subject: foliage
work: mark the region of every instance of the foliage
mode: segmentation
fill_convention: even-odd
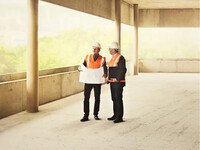
[[[81,27],[70,30],[64,31],[55,36],[51,37],[43,37],[39,39],[39,69],[58,68],[56,67],[72,66],[80,64],[84,59],[86,54],[92,53],[92,49],[91,45],[96,41],[100,42],[102,46],[101,54],[107,57],[107,61],[111,58],[108,51],[108,47],[111,42],[114,41],[114,30],[105,29],[99,28],[85,28]],[[199,43],[194,40],[186,38],[182,38],[181,35],[172,36],[169,34],[160,33],[160,31],[156,34],[154,30],[148,31],[144,31],[140,30],[139,35],[139,58],[199,58]],[[4,46],[0,46],[0,74],[6,73],[19,72],[26,71],[26,46],[18,46],[12,47]],[[122,30],[122,53],[126,59],[132,59],[133,55],[133,32],[124,31]],[[164,37],[160,37],[161,34]]]

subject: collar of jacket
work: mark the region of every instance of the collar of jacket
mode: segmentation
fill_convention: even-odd
[[[93,55],[94,59],[95,62],[98,58],[99,56],[99,54],[96,56],[97,55]]]

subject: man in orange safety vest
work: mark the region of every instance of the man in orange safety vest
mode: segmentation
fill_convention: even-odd
[[[124,111],[123,104],[123,87],[124,87],[126,82],[125,79],[125,74],[127,70],[126,67],[126,62],[124,57],[120,54],[119,53],[119,44],[116,42],[112,42],[109,48],[109,51],[112,56],[112,57],[108,65],[108,66],[110,70],[112,66],[113,67],[115,68],[117,73],[115,78],[111,78],[109,73],[108,81],[110,84],[111,96],[113,103],[113,111],[114,115],[111,117],[107,119],[109,120],[113,120],[114,123],[118,123],[123,121],[123,109]]]
[[[83,101],[84,107],[84,115],[82,119],[80,120],[81,122],[88,121],[89,119],[89,102],[91,91],[94,87],[94,94],[95,98],[94,111],[93,113],[95,121],[96,120],[100,120],[100,118],[98,116],[100,105],[100,100],[101,88],[101,84],[89,84],[85,83],[84,88],[84,103]],[[106,78],[107,76],[106,58],[101,56],[99,54],[101,47],[100,43],[96,42],[95,42],[92,47],[93,47],[93,54],[87,55],[85,58],[83,65],[88,68],[92,69],[96,69],[102,67],[104,68],[104,73],[103,77]]]

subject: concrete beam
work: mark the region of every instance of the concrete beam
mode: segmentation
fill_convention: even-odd
[[[136,3],[141,7],[139,8],[146,9],[181,9],[196,8],[200,8],[200,5],[199,0],[123,0],[126,2],[130,4],[136,4]]]
[[[115,1],[113,0],[42,0],[44,1],[59,5],[65,7],[79,11],[90,14],[105,18],[109,19],[114,20],[114,12],[115,8],[114,5]]]
[[[193,9],[140,9],[139,7],[140,15],[139,26],[142,27],[199,27],[200,17],[200,9],[197,8]],[[79,11],[112,20],[114,21],[115,19],[115,0],[41,0],[47,2],[48,2]],[[133,5],[130,4],[126,2],[122,1],[121,4],[121,23],[127,24],[129,25],[133,25]]]
[[[41,0],[47,2],[48,2],[65,7],[93,15],[105,18],[111,20],[115,21],[115,0],[66,0],[68,1],[64,0]],[[122,23],[131,25],[133,24],[131,18],[132,20],[132,15],[133,7],[129,4],[123,1],[121,1],[121,15]]]

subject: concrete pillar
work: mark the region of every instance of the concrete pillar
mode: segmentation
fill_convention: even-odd
[[[28,9],[27,7],[28,19],[28,28],[27,47],[27,105],[26,110],[29,112],[38,112],[39,95],[38,92],[38,52],[38,0],[27,0],[28,4],[27,2]]]
[[[119,53],[121,53],[121,0],[115,0],[115,22],[116,26],[115,37],[116,42],[120,43],[119,44],[119,48],[120,47]]]
[[[134,56],[133,54],[134,58],[133,58],[134,60],[134,75],[138,75],[139,69],[138,53],[138,27],[139,13],[138,4],[134,4],[134,20],[133,18],[134,22],[134,43],[133,41],[134,45]]]

